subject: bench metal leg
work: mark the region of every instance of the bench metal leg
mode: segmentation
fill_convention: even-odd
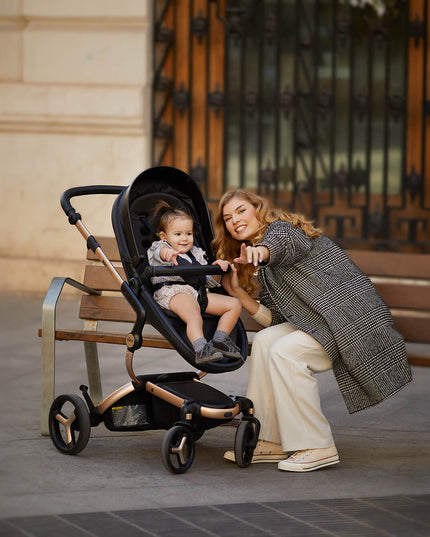
[[[84,342],[86,362],[89,390],[93,403],[97,406],[103,399],[101,378],[98,355],[97,343],[93,342]],[[85,321],[85,330],[97,330],[97,321]]]
[[[56,321],[56,306],[64,286],[66,283],[82,291],[97,294],[97,292],[70,278],[54,277],[49,287],[44,300],[42,308],[42,378],[41,409],[41,435],[49,435],[49,425],[48,420],[50,407],[55,397],[55,343]],[[95,399],[99,398],[102,399],[101,392],[101,383],[98,358],[96,344],[91,344],[87,343],[85,349],[90,389]]]
[[[48,419],[50,406],[54,400],[55,388],[55,340],[56,318],[56,306],[57,302],[67,278],[54,277],[52,281],[45,297],[42,308],[42,387],[41,410],[41,435],[49,435]]]

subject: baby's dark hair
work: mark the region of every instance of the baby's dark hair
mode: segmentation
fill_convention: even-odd
[[[182,210],[171,207],[168,203],[164,201],[159,201],[156,205],[154,209],[153,218],[157,221],[158,219],[157,232],[158,233],[161,231],[165,232],[167,227],[169,223],[177,218],[187,218],[193,220],[190,214]]]

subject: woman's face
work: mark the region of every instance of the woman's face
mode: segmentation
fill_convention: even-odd
[[[223,218],[226,229],[235,240],[242,241],[251,240],[255,235],[260,227],[260,223],[258,218],[256,209],[250,202],[243,198],[235,197],[225,204],[223,210]]]

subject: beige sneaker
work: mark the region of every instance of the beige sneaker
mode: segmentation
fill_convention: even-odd
[[[332,446],[328,448],[322,448],[297,451],[292,456],[278,463],[278,469],[284,471],[303,472],[312,471],[324,467],[339,463],[339,458],[337,450],[335,446]]]
[[[278,462],[283,460],[286,456],[287,452],[282,451],[282,448],[280,444],[276,444],[271,442],[262,440],[258,440],[257,447],[256,445],[251,463],[274,462]],[[236,462],[235,454],[234,451],[228,451],[224,453],[224,459],[232,462]]]

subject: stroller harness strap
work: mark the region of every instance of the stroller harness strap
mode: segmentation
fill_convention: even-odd
[[[169,281],[160,282],[152,285],[154,291],[158,290],[165,286],[178,285],[190,285],[198,292],[198,302],[200,306],[201,313],[204,313],[207,307],[208,303],[206,285],[206,276],[181,276],[181,277],[184,281],[173,280]],[[187,260],[178,256],[177,261],[179,266],[202,265],[197,260],[190,250],[186,255],[191,259],[191,263]]]

